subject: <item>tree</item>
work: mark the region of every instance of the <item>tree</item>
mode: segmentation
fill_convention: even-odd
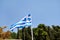
[[[12,39],[16,39],[17,35],[14,31],[12,34],[11,32],[11,37]]]

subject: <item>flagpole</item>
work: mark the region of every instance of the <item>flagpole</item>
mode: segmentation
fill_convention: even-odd
[[[33,29],[31,25],[31,30],[32,40],[33,40]],[[31,18],[32,19],[32,15]],[[31,21],[32,21],[33,20],[31,20]],[[32,22],[31,23],[32,25]]]
[[[31,30],[32,40],[33,40],[33,30],[31,26]]]

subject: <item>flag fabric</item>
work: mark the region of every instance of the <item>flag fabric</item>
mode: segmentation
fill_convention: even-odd
[[[12,30],[16,28],[22,28],[26,26],[31,26],[32,24],[32,19],[30,14],[29,14],[23,18],[18,22],[14,24],[11,25],[10,30]]]
[[[26,25],[27,26],[31,26],[32,24],[32,18],[30,14],[27,16]]]

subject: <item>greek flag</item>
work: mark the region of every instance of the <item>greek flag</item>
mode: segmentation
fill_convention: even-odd
[[[18,22],[14,24],[11,25],[10,30],[12,30],[16,28],[22,28],[27,26],[31,26],[32,24],[32,19],[30,14],[29,14],[23,18]]]

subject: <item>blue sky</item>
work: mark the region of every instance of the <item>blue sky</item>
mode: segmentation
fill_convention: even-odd
[[[60,25],[60,0],[0,0],[0,26],[4,26],[5,25],[9,27],[11,24],[15,23],[25,16],[25,15],[30,14],[32,14],[32,16],[33,22],[32,20],[33,24],[33,27],[36,27],[38,24],[43,23],[47,25],[53,25],[51,24],[56,25]]]

